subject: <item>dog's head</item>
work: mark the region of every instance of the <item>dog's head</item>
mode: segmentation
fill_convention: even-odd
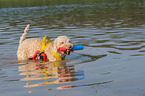
[[[73,43],[72,45],[70,39],[66,36],[60,36],[56,38],[53,42],[53,50],[56,52],[58,52],[65,55],[66,54],[68,54],[69,55],[73,48]],[[59,48],[61,47],[63,47],[68,51],[64,52],[59,52]]]

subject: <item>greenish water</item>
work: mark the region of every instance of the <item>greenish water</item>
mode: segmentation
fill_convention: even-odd
[[[100,3],[105,3],[105,4],[109,3],[113,3],[113,2],[117,3],[124,2],[130,4],[130,2],[134,2],[134,6],[136,3],[141,3],[139,2],[143,3],[143,0],[138,1],[136,0],[0,0],[0,7],[31,7],[35,6],[34,7],[38,6],[42,6],[57,5],[61,5],[66,4],[64,5],[75,4],[85,4]]]
[[[11,95],[12,96],[42,96],[40,95],[46,96],[50,95],[51,96],[97,96],[144,96],[145,92],[145,83],[144,85],[145,77],[144,73],[145,63],[145,15],[145,5],[144,0],[72,0],[52,0],[1,0],[0,3],[0,62],[0,95],[5,96]],[[63,61],[54,63],[46,62],[45,64],[41,62],[34,63],[30,61],[22,62],[17,61],[16,55],[19,39],[22,34],[24,29],[27,24],[30,24],[30,29],[28,33],[27,38],[43,38],[43,36],[47,35],[53,40],[58,36],[62,35],[66,35],[71,39],[73,44],[84,44],[84,50],[74,52]]]

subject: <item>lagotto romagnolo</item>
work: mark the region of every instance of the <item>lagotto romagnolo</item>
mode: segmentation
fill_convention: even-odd
[[[30,25],[28,24],[25,29],[24,32],[20,38],[19,44],[17,52],[17,55],[18,61],[25,60],[27,60],[33,57],[33,56],[37,50],[41,50],[41,48],[43,40],[38,38],[33,38],[24,40],[26,37],[26,35]],[[49,61],[55,61],[57,60],[54,55],[52,51],[55,51],[53,52],[58,53],[61,58],[64,59],[67,53],[69,55],[73,48],[73,44],[70,43],[70,39],[66,36],[60,36],[56,38],[50,45],[45,48],[44,53],[46,54],[48,62]],[[67,49],[67,52],[60,52],[58,51],[59,47],[63,47]]]

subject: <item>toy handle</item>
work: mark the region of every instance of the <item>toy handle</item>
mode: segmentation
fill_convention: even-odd
[[[83,45],[77,45],[73,46],[73,51],[78,50],[83,50]]]

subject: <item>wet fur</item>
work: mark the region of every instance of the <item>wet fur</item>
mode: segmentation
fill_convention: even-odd
[[[18,61],[25,60],[29,60],[27,59],[32,58],[36,51],[41,49],[42,43],[42,39],[37,38],[33,38],[24,40],[26,36],[27,32],[29,28],[29,24],[28,24],[24,31],[24,32],[20,38],[19,44],[17,52],[17,55]],[[49,46],[47,46],[44,52],[46,55],[48,60],[51,61],[56,61],[56,59],[53,54],[52,51],[52,50],[59,54],[62,59],[64,59],[66,55],[67,54],[58,51],[59,46],[60,47],[63,47],[68,48],[68,46],[71,46],[72,49],[73,45],[70,43],[70,39],[66,36],[60,36],[54,40]]]

